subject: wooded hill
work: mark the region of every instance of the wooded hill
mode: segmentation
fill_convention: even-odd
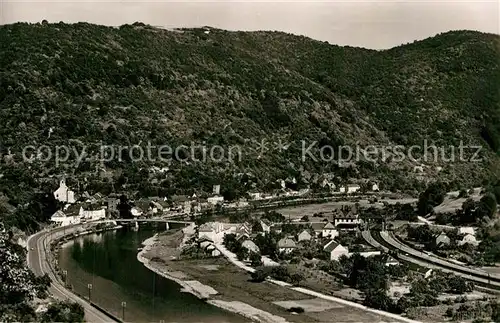
[[[164,195],[190,192],[196,189],[209,191],[216,182],[236,197],[253,187],[271,189],[277,180],[295,177],[301,186],[310,183],[316,174],[332,172],[340,179],[372,178],[391,190],[422,190],[427,179],[439,179],[461,185],[476,185],[497,176],[500,144],[500,36],[470,31],[451,31],[424,40],[382,51],[340,46],[280,32],[233,32],[211,28],[164,30],[137,23],[116,28],[87,24],[19,24],[0,26],[0,139],[2,156],[0,186],[10,205],[17,206],[30,200],[35,188],[45,188],[63,173],[69,180],[78,179],[83,188],[94,191],[137,191],[144,195]],[[170,164],[123,161],[108,162],[96,173],[97,160],[90,159],[76,167],[71,163],[56,167],[53,162],[36,161],[29,163],[22,160],[23,147],[68,145],[70,138],[74,146],[85,144],[96,148],[100,143],[118,145],[150,144],[176,146],[193,142],[226,147],[240,145],[246,150],[241,161],[184,163],[174,161]],[[318,142],[312,152],[318,157],[321,146],[390,145],[423,145],[424,140],[437,146],[482,145],[483,162],[428,162],[423,178],[413,174],[416,161],[358,161],[349,167],[340,167],[334,162],[301,160],[302,141],[309,143]],[[291,143],[287,150],[272,150],[260,156],[254,150],[261,141]],[[153,165],[170,168],[168,172],[154,175],[148,169]]]

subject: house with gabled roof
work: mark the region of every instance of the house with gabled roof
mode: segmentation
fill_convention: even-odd
[[[357,192],[361,189],[360,185],[356,184],[347,184],[349,185],[345,186],[344,185],[340,187],[339,192],[342,193],[352,194]]]
[[[323,227],[322,232],[322,236],[325,237],[335,238],[339,234],[338,231],[333,223],[329,222]]]
[[[208,237],[207,235],[203,234],[198,240],[198,242],[200,246],[200,248],[204,249],[208,246],[212,244],[213,244],[213,240]]]
[[[311,222],[309,223],[313,230],[317,237],[318,236],[322,236],[322,231],[325,226],[325,222]]]
[[[441,247],[450,245],[451,241],[449,237],[443,232],[441,232],[441,233],[435,236],[435,243],[436,247]]]
[[[241,246],[249,251],[257,253],[261,252],[259,248],[252,240],[248,239],[244,241]]]
[[[466,234],[470,234],[474,236],[475,234],[475,229],[472,227],[459,227],[457,231],[458,235]]]
[[[388,266],[399,265],[399,263],[396,259],[391,256],[388,256],[385,261],[385,266]]]
[[[209,244],[205,249],[205,251],[211,255],[213,257],[217,257],[221,255],[221,252],[216,248],[214,244]]]
[[[212,225],[209,223],[205,223],[198,227],[198,235],[199,239],[203,238],[203,237],[212,241],[214,241],[217,239],[217,235],[219,232],[216,227]]]
[[[69,216],[65,213],[60,210],[56,212],[51,216],[51,222],[53,222],[62,226],[68,226],[66,225],[76,224],[80,223],[80,217],[78,216]]]
[[[313,238],[312,237],[308,230],[303,230],[302,232],[298,234],[298,241],[309,241]]]
[[[298,248],[295,242],[292,238],[288,237],[287,237],[278,241],[277,247],[278,247],[279,252],[290,253]]]
[[[356,224],[356,225],[361,223],[361,219],[359,217],[358,211],[356,206],[354,205],[349,209],[345,211],[343,211],[337,212],[333,214],[333,221],[335,225],[336,226],[340,224],[346,223],[347,224]]]
[[[348,256],[349,254],[348,248],[343,246],[339,243],[334,240],[329,241],[324,247],[324,251],[330,254],[330,260],[338,260],[342,255]]]
[[[271,229],[271,225],[272,225],[270,221],[265,219],[261,220],[260,219],[261,228],[262,226],[262,231],[266,233],[269,233]]]
[[[465,234],[467,235],[463,236],[462,240],[458,241],[457,245],[458,244],[460,246],[467,244],[473,245],[474,246],[478,246],[479,244],[479,243],[475,237],[474,235],[470,234]]]
[[[82,206],[81,208],[80,206],[79,215],[81,219],[94,220],[104,219],[106,217],[106,213],[104,209],[94,210],[84,210]]]

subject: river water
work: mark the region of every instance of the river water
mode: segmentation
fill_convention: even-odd
[[[124,229],[115,230],[81,237],[64,245],[59,255],[59,266],[68,272],[67,280],[77,294],[88,297],[89,293],[88,283],[93,285],[90,294],[91,300],[121,319],[123,314],[127,322],[155,322],[238,323],[249,322],[245,318],[218,308],[200,300],[193,295],[179,291],[181,286],[152,272],[146,268],[137,259],[137,250],[143,241],[154,234],[153,230],[135,231]],[[122,302],[127,303],[122,308]]]

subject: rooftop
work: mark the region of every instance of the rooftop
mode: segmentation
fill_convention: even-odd
[[[335,240],[331,240],[331,241],[327,243],[324,247],[324,251],[330,252],[334,250],[339,246],[341,246],[340,243],[336,242]]]
[[[278,248],[295,248],[297,247],[295,242],[293,239],[289,238],[284,238],[278,241]]]

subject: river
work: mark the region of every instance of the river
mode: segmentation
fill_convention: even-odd
[[[89,292],[88,284],[93,284],[90,293],[91,300],[120,318],[124,315],[127,322],[157,322],[236,323],[249,322],[245,318],[233,313],[228,312],[206,303],[192,295],[180,291],[181,287],[176,283],[157,275],[146,268],[137,259],[137,248],[141,246],[142,241],[152,236],[155,231],[147,230],[132,231],[124,229],[85,236],[65,244],[59,253],[59,266],[68,272],[67,281],[79,295],[88,296]],[[121,306],[125,301],[125,307]]]

